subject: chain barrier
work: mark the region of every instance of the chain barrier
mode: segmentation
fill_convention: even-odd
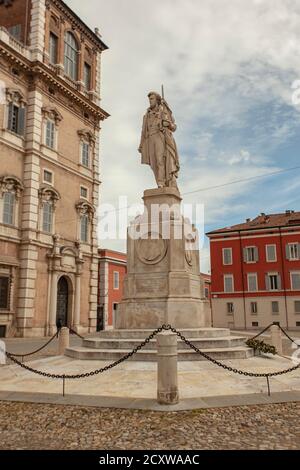
[[[42,371],[37,370],[19,361],[13,357],[10,353],[6,352],[6,356],[10,359],[16,364],[24,369],[41,376],[49,378],[67,380],[72,379],[81,379],[90,377],[95,376],[113,368],[125,361],[134,355],[140,350],[146,346],[156,335],[165,329],[170,329],[163,326],[155,330],[142,342],[131,351],[116,361],[104,367],[90,372],[79,374],[54,374]]]
[[[197,353],[209,361],[222,368],[231,372],[241,375],[252,377],[262,377],[266,378],[269,377],[273,377],[285,374],[296,370],[300,367],[300,363],[295,366],[281,371],[266,373],[259,373],[249,372],[237,369],[222,363],[219,361],[211,357],[199,349],[193,344],[188,340],[185,337],[182,333],[178,331],[174,328],[169,325],[165,329],[171,330],[174,333],[192,349]]]
[[[232,367],[222,363],[218,360],[211,357],[199,349],[178,330],[170,325],[163,325],[155,330],[143,341],[131,351],[116,361],[101,368],[88,372],[80,374],[54,374],[34,369],[31,367],[19,361],[15,358],[16,356],[11,353],[5,352],[6,356],[13,362],[28,371],[41,376],[44,377],[63,380],[63,396],[65,393],[65,380],[71,380],[89,378],[98,375],[111,369],[129,359],[146,346],[156,335],[164,330],[173,332],[175,334],[188,346],[198,354],[215,365],[233,373],[249,377],[266,378],[268,387],[268,393],[270,396],[270,387],[269,378],[278,376],[298,370],[300,367],[300,363],[290,368],[284,370],[273,372],[263,373],[249,372]],[[48,343],[48,344],[54,339],[55,335]],[[266,331],[271,325],[263,331]]]
[[[81,339],[84,340],[85,338],[78,333],[76,331],[71,328],[69,328],[70,333],[75,335]]]
[[[28,357],[33,355],[41,351],[47,347],[57,336],[57,333],[55,333],[49,340],[49,341],[38,349],[34,351],[33,352],[20,354],[10,353],[9,354],[14,357],[19,357],[23,359],[25,358],[23,357]]]
[[[291,338],[285,330],[279,325],[277,325],[284,335],[294,344],[299,348],[300,347],[300,343],[299,345],[295,340]]]
[[[252,337],[248,339],[254,340],[264,333],[271,328],[274,324],[273,323],[269,325],[263,330],[259,333],[253,337]]]

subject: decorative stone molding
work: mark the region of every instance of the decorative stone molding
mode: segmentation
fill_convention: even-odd
[[[21,90],[12,88],[6,88],[6,98],[8,103],[15,103],[23,107],[26,106],[27,102],[24,95]]]
[[[92,219],[95,213],[95,209],[92,204],[91,204],[85,200],[80,200],[76,205],[76,209],[79,216],[88,215],[90,220],[91,219]]]
[[[41,205],[45,202],[47,202],[52,201],[54,209],[56,207],[57,201],[61,199],[59,192],[52,187],[47,185],[45,185],[40,188],[39,192],[39,196]]]
[[[22,183],[18,178],[14,176],[9,175],[7,176],[0,177],[0,194],[2,198],[5,192],[9,192],[12,191],[14,192],[17,199],[19,198],[21,194],[24,189],[24,187]]]
[[[95,144],[96,140],[96,136],[88,129],[80,129],[82,130],[78,130],[77,132],[82,142],[83,141],[87,141],[91,144]]]
[[[56,126],[61,122],[63,118],[60,112],[54,107],[43,107],[42,109],[42,113],[44,117],[44,118],[51,119],[55,121]]]

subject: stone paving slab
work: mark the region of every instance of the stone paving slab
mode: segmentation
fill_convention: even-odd
[[[186,399],[182,399],[177,405],[167,406],[158,404],[156,400],[152,399],[137,399],[121,397],[112,397],[81,395],[68,395],[64,396],[57,394],[18,392],[0,392],[0,401],[30,403],[82,406],[100,408],[130,409],[173,412],[182,411],[187,411],[197,409],[204,409],[267,404],[292,403],[300,402],[300,392],[274,392],[270,397],[265,394],[252,394],[221,396],[223,395],[216,396]]]

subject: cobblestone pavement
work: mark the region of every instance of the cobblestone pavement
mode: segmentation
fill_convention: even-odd
[[[0,449],[52,449],[65,449],[130,450],[134,449],[143,450],[151,449],[171,450],[234,449],[284,450],[291,449],[296,450],[300,448],[300,403],[238,407],[170,413],[113,409],[103,409],[68,406],[44,405],[0,402]]]

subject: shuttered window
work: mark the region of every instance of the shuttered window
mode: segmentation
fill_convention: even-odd
[[[49,148],[54,149],[55,147],[55,124],[53,121],[49,120],[47,120],[46,125],[46,136],[45,143]]]
[[[248,263],[252,263],[257,262],[259,258],[258,253],[258,248],[254,246],[250,247],[245,247],[243,251],[243,254],[244,262]]]
[[[89,143],[85,142],[82,142],[82,165],[83,165],[88,168],[89,168],[89,161],[90,147]]]
[[[298,243],[291,243],[286,245],[286,256],[287,260],[299,260],[300,258],[300,244]]]
[[[80,220],[80,238],[82,242],[87,243],[88,241],[88,240],[89,220],[87,215],[83,215]]]
[[[266,248],[266,258],[267,262],[275,262],[277,260],[276,245],[267,245]]]
[[[278,274],[274,273],[271,274],[266,274],[266,290],[270,291],[281,290],[281,276]]]
[[[5,192],[3,198],[3,223],[9,225],[14,225],[14,216],[15,198],[15,194],[12,192]]]
[[[252,274],[248,274],[248,291],[253,292],[257,291],[258,290],[257,281],[257,274],[255,273],[250,273]]]
[[[234,282],[233,275],[225,275],[224,278],[224,291],[227,293],[232,293],[234,290]]]
[[[291,273],[291,286],[292,290],[300,290],[300,273]]]
[[[300,313],[300,299],[299,301],[295,301],[294,304],[295,309],[295,313]]]
[[[223,251],[223,265],[232,265],[232,248],[225,248],[221,251]]]
[[[44,202],[43,209],[43,231],[48,233],[52,233],[53,215],[53,206],[51,202]]]
[[[90,90],[91,86],[91,66],[89,64],[85,63],[84,66],[84,83],[86,90]]]
[[[272,301],[271,303],[272,313],[274,314],[278,314],[279,312],[279,302],[277,301]]]
[[[25,108],[21,107],[20,107],[14,103],[10,103],[9,105],[8,112],[8,130],[22,136],[24,135],[25,125]]]
[[[113,281],[114,289],[117,290],[119,289],[119,272],[114,272],[113,275]]]
[[[8,309],[9,307],[9,278],[7,277],[0,277],[0,309]]]

